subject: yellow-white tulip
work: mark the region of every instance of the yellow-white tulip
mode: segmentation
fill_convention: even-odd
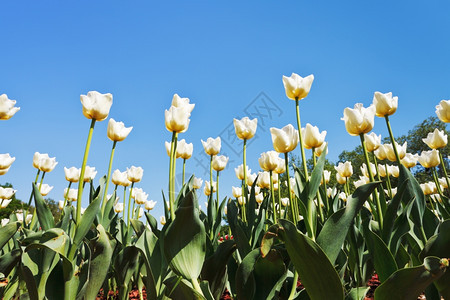
[[[289,198],[285,197],[286,198],[281,198],[281,202],[282,206],[287,207],[289,204]]]
[[[125,187],[131,185],[131,181],[128,180],[127,175],[127,171],[121,172],[119,172],[121,171],[117,169],[113,172],[112,177],[112,182],[116,185],[120,185]]]
[[[336,188],[332,188],[330,187],[328,188],[327,189],[327,197],[330,198],[334,198],[336,196],[337,192]]]
[[[165,125],[167,130],[171,132],[175,132],[180,133],[187,131],[190,121],[189,116],[190,118],[190,112],[188,106],[182,106],[178,107],[174,106],[170,106],[169,110],[165,110]]]
[[[378,164],[378,172],[379,176],[383,177],[383,178],[387,176],[386,169],[386,165],[380,164]],[[389,172],[389,167],[388,170]]]
[[[443,188],[447,189],[448,187],[447,181],[445,177],[441,178],[438,178],[439,183]]]
[[[266,171],[262,172],[259,172],[258,174],[257,185],[261,188],[270,188],[270,173]]]
[[[255,173],[251,174],[250,172],[248,175],[247,173],[247,182],[246,182],[249,187],[251,187],[254,183],[257,177],[257,174]]]
[[[169,142],[165,141],[165,145],[166,151],[168,156],[170,157],[171,143],[172,142]],[[178,150],[178,144],[177,142],[177,147],[175,155],[176,158],[180,158],[180,152]]]
[[[236,169],[235,167],[235,171],[236,177],[240,180],[244,180],[244,173],[243,164],[239,165]],[[250,174],[251,173],[251,169],[248,168],[248,165],[246,165],[246,174]]]
[[[148,194],[146,193],[141,189],[139,191],[135,191],[134,198],[136,204],[141,205],[145,204],[146,203],[148,198]]]
[[[296,100],[300,100],[304,98],[309,94],[314,77],[312,74],[304,78],[293,72],[290,77],[283,76],[283,82],[286,94],[289,99]]]
[[[319,147],[314,149],[314,153],[317,157],[321,156],[322,152],[324,151],[325,147],[327,147],[326,150],[325,156],[326,155],[328,154],[328,144],[329,143],[325,142]]]
[[[367,151],[372,152],[376,150],[380,147],[381,143],[381,135],[378,135],[378,136],[373,132],[369,133],[371,134],[365,134],[364,137],[365,142]]]
[[[274,184],[278,183],[279,177],[277,173],[272,173],[272,179]]]
[[[261,155],[259,159],[258,160],[260,167],[265,171],[273,171],[277,169],[279,162],[279,154],[275,151],[266,151],[268,152],[261,153]]]
[[[127,168],[127,179],[132,182],[140,182],[143,176],[143,169],[140,167],[131,166],[130,168]]]
[[[211,137],[209,137],[206,142],[202,140],[201,141],[205,151],[207,155],[216,155],[220,152],[221,146],[221,139],[222,138],[218,137],[215,139]]]
[[[327,132],[328,131],[324,131],[320,132],[317,126],[312,126],[311,124],[307,123],[305,127],[305,128],[300,129],[302,130],[303,144],[306,149],[308,149],[319,148],[324,142]]]
[[[393,162],[397,161],[396,160],[396,158],[394,150],[392,146],[392,144],[385,144],[384,146],[386,151],[387,159]],[[404,142],[404,144],[400,146],[396,141],[396,148],[400,159],[402,159],[405,157],[407,149],[407,142]]]
[[[2,170],[10,168],[10,167],[15,160],[15,157],[11,157],[9,153],[5,153],[7,154],[0,154],[0,170]]]
[[[94,119],[97,121],[101,121],[105,120],[108,116],[113,101],[113,97],[111,93],[102,94],[96,91],[91,91],[84,95],[80,95],[81,105],[82,103],[83,114],[86,118],[90,119]]]
[[[381,144],[378,149],[374,151],[374,153],[378,160],[383,160],[387,159],[387,149],[384,144]]]
[[[399,176],[399,167],[397,166],[389,166],[388,170],[390,174],[391,175],[396,178],[400,177]]]
[[[5,218],[1,220],[1,225],[2,227],[8,224],[10,220],[6,218]]]
[[[204,194],[207,196],[209,196],[211,193],[211,184],[210,182],[205,180]],[[216,182],[213,181],[212,184],[213,189],[213,193],[217,192],[216,191]]]
[[[174,94],[171,105],[175,107],[184,107],[190,113],[191,113],[195,106],[195,104],[190,104],[190,102],[189,98],[181,98],[178,94]]]
[[[450,121],[450,100],[441,100],[439,104],[439,105],[436,106],[436,114],[441,121],[447,123],[449,123]]]
[[[353,136],[357,136],[361,134],[367,133],[371,131],[374,125],[375,108],[372,104],[368,108],[364,108],[362,103],[356,103],[353,109],[348,107],[344,109],[344,116],[340,119],[345,122],[345,126],[348,133]]]
[[[7,120],[11,118],[16,112],[20,110],[20,107],[14,107],[16,103],[16,100],[12,100],[8,98],[6,94],[2,94],[1,96],[0,94],[0,120]]]
[[[5,169],[0,169],[0,176],[3,175],[4,175],[9,171],[10,167]]]
[[[75,189],[71,188],[67,193],[67,188],[64,189],[63,197],[66,197],[67,194],[67,200],[70,201],[77,201],[78,191],[78,189]]]
[[[376,114],[378,117],[382,117],[389,116],[395,113],[397,109],[398,103],[398,97],[392,97],[392,92],[386,93],[384,94],[379,92],[375,92],[374,94],[373,101],[373,105],[375,106],[376,110]]]
[[[65,209],[64,208],[64,202],[65,201],[62,200],[58,201],[58,208],[61,210]]]
[[[260,194],[255,195],[255,201],[259,204],[261,204],[262,203],[264,199],[264,195],[262,193]]]
[[[124,207],[123,203],[117,203],[114,207],[114,211],[117,213],[121,213],[123,211]]]
[[[334,167],[337,172],[340,176],[344,178],[352,176],[353,172],[353,168],[351,163],[350,161],[346,161],[345,163],[340,162],[338,165]]]
[[[278,161],[278,165],[277,167],[274,171],[275,173],[280,174],[285,173],[286,171],[285,159],[281,158],[280,157]]]
[[[176,156],[177,158],[188,159],[192,157],[193,149],[193,144],[191,143],[186,143],[185,139],[182,139],[177,142]],[[169,154],[170,152],[170,147],[168,152]],[[167,148],[167,143],[166,145],[166,150]]]
[[[67,181],[75,183],[79,181],[80,173],[81,170],[75,167],[68,168],[64,167],[65,178]]]
[[[420,184],[420,186],[422,190],[425,195],[429,195],[434,194],[437,190],[436,184],[433,182],[426,182],[428,183]]]
[[[331,175],[331,171],[325,170],[323,172],[323,177],[321,179],[321,184],[323,184],[323,178],[325,178],[325,183],[329,183]]]
[[[200,189],[203,183],[203,180],[200,178],[194,177],[193,182],[193,188],[196,189]]]
[[[43,184],[41,185],[40,186],[40,192],[42,196],[45,196],[49,194],[50,192],[54,187],[47,184]]]
[[[367,166],[364,162],[360,168],[361,171],[364,176],[369,177],[368,168],[367,170]],[[374,164],[372,163],[370,163],[370,169],[372,174],[375,175],[377,170]]]
[[[438,149],[442,148],[446,146],[448,142],[448,138],[444,131],[438,130],[437,128],[433,131],[435,132],[428,133],[427,138],[422,139],[424,143],[425,143],[432,149]]]
[[[17,191],[12,188],[6,188],[0,187],[0,199],[7,199],[5,200],[11,199],[16,192]]]
[[[236,119],[233,120],[234,125],[236,134],[239,139],[246,140],[250,139],[255,135],[257,127],[257,119],[250,120],[248,117],[245,117],[240,120]]]
[[[134,127],[125,127],[124,123],[122,122],[117,122],[112,118],[111,118],[108,123],[107,130],[107,135],[110,140],[115,141],[123,141],[129,134],[133,128]]]
[[[338,198],[343,201],[346,202],[347,200],[347,194],[346,196],[345,192],[341,192],[338,194]]]
[[[405,157],[401,160],[401,163],[407,168],[411,168],[416,166],[417,164],[418,158],[418,154],[416,154],[406,153]]]
[[[346,182],[346,177],[342,177],[339,173],[336,173],[336,179],[338,183],[344,185],[342,184],[346,184],[347,180]]]
[[[281,129],[279,129],[274,127],[270,128],[270,129],[274,150],[280,153],[286,153],[291,151],[295,149],[297,145],[299,140],[298,131],[290,123]]]
[[[5,208],[9,205],[12,200],[10,199],[0,199],[0,208]]]
[[[46,154],[40,154],[39,152],[35,152],[34,156],[33,157],[33,166],[38,169],[44,172],[50,172],[55,168],[58,163],[55,157],[51,158]]]
[[[255,195],[260,194],[261,190],[262,189],[258,186],[255,186]],[[249,195],[251,192],[252,186],[247,186],[248,190]]]
[[[229,159],[230,158],[223,155],[214,155],[212,161],[212,168],[216,171],[220,171],[224,170],[228,162]]]
[[[240,187],[236,187],[232,186],[232,194],[234,198],[238,198],[242,196],[242,188]]]
[[[361,186],[370,182],[370,179],[369,178],[364,176],[361,176],[359,177],[360,179],[354,182],[355,189],[356,188],[357,188]]]
[[[160,219],[161,226],[162,224],[163,226],[166,224],[166,220],[165,216],[161,216]]]
[[[237,198],[239,205],[241,205],[241,206],[245,204],[246,202],[246,201],[245,197],[241,196]]]
[[[148,210],[152,210],[155,206],[157,202],[152,200],[148,200],[150,201],[146,201],[145,205],[145,209]]]
[[[418,160],[421,165],[426,168],[430,168],[438,166],[440,163],[440,161],[439,152],[435,149],[428,151],[422,151],[422,152],[418,158]]]
[[[86,166],[85,168],[85,172],[83,181],[85,182],[89,182],[93,180],[94,180],[95,176],[96,176],[97,172],[95,169],[95,167]]]

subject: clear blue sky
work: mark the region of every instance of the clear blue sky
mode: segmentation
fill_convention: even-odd
[[[6,93],[21,109],[10,121],[0,121],[2,139],[0,153],[9,153],[17,158],[8,174],[0,177],[0,183],[11,182],[17,190],[18,198],[27,200],[36,171],[32,166],[33,153],[37,151],[55,156],[59,163],[56,169],[47,175],[45,182],[56,187],[48,196],[59,201],[67,184],[64,178],[63,167],[80,166],[90,122],[82,115],[79,95],[92,90],[112,93],[115,99],[109,116],[134,128],[128,138],[117,146],[114,167],[123,170],[130,165],[143,166],[144,180],[137,185],[149,193],[151,199],[158,201],[155,217],[162,213],[161,190],[167,190],[168,167],[169,163],[163,143],[172,136],[164,127],[164,110],[169,107],[174,93],[190,98],[195,105],[189,130],[180,137],[194,143],[194,156],[202,160],[200,139],[217,136],[227,129],[234,117],[243,117],[256,111],[262,100],[258,96],[262,91],[275,110],[273,115],[260,120],[257,136],[248,151],[248,163],[253,170],[259,170],[257,159],[262,151],[272,150],[269,128],[295,124],[295,103],[285,97],[281,77],[295,72],[303,76],[314,74],[315,78],[310,95],[301,102],[302,124],[310,123],[328,131],[329,159],[335,161],[342,150],[352,150],[360,140],[348,135],[341,119],[344,108],[359,102],[369,105],[375,91],[392,92],[399,97],[399,110],[391,117],[394,134],[401,135],[427,117],[434,115],[434,107],[442,99],[450,99],[450,25],[448,21],[449,1],[283,1],[185,1],[3,1],[0,5],[1,48],[0,53],[0,94]],[[97,123],[88,164],[97,168],[100,174],[106,173],[112,143],[106,137],[107,121]],[[223,147],[223,152],[230,156],[230,166],[223,172],[221,183],[222,196],[231,193],[231,185],[239,185],[233,170],[242,161],[232,150],[240,151],[240,144]],[[188,161],[188,170],[203,178],[207,176],[193,158]],[[387,132],[383,120],[377,118],[374,131],[386,136]]]

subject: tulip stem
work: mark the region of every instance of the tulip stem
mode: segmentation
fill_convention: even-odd
[[[182,176],[182,184],[184,187],[185,181],[185,171],[186,159],[183,159],[183,163]]]
[[[389,120],[389,116],[387,115],[386,114],[385,118],[387,126],[389,133],[390,138],[392,145],[396,158],[398,165],[400,166],[401,163],[399,155],[397,149],[396,144],[392,131],[391,126]]]
[[[374,182],[374,179],[370,165],[370,161],[368,155],[367,149],[365,143],[364,135],[362,132],[360,135],[361,144],[363,149],[366,165],[370,180],[370,182]],[[376,208],[378,216],[379,226],[381,232],[383,229],[383,214],[379,197],[376,191],[373,192],[373,193],[376,203]]]
[[[124,186],[124,191],[123,202],[124,206],[122,214],[123,219],[125,219],[126,205],[126,186]]]
[[[272,176],[273,172],[272,170],[269,171],[270,179],[270,190],[272,202],[272,205],[274,224],[277,223],[277,215],[275,201],[274,189],[273,180]]]
[[[440,150],[438,150],[440,159],[440,162],[442,166],[442,168],[444,172],[445,177],[447,185],[447,189],[448,188],[450,187],[450,182],[448,177],[446,168],[445,164],[445,160],[444,162],[442,154]]]
[[[296,97],[296,111],[298,130],[299,138],[299,142],[301,151],[304,173],[306,181],[309,181],[309,177],[308,172],[306,159],[301,130],[300,112],[299,109],[299,101]]]
[[[213,155],[210,155],[210,193],[211,201],[214,201],[213,196],[213,170],[212,172],[213,168],[212,167]]]
[[[294,299],[294,298],[296,291],[298,278],[299,276],[297,271],[295,270],[294,269],[294,274],[293,283],[291,289],[290,294],[288,299],[290,300]]]
[[[319,215],[322,223],[324,223],[324,216],[322,206],[321,204],[322,202],[321,196],[319,190],[317,190],[317,195],[316,193],[317,199],[317,204],[319,212]],[[315,169],[316,165],[315,149],[314,147],[310,150],[312,150],[312,154],[313,166]],[[323,176],[322,175],[322,180],[324,180]]]
[[[29,208],[31,204],[33,197],[34,193],[34,189],[32,189],[31,192],[27,208],[26,209],[24,212],[23,219],[24,221],[26,218],[27,213],[28,215]],[[37,174],[35,179],[34,184],[36,184],[39,178],[40,172],[40,171],[38,168]]]
[[[169,177],[169,206],[170,214],[172,221],[173,221],[175,217],[175,212],[174,214],[175,208],[174,209],[175,198],[175,176],[174,172],[175,168],[175,163],[176,145],[175,145],[177,138],[177,132],[173,132],[172,137],[170,152],[170,156]]]
[[[216,190],[217,204],[219,203],[219,171],[217,171],[216,176],[217,179],[216,184]],[[211,193],[213,193],[213,190],[211,190]],[[216,204],[216,208],[218,208],[218,204],[217,206]]]
[[[297,225],[297,219],[296,202],[295,204],[292,198],[291,187],[289,171],[288,158],[288,154],[287,152],[283,154],[285,154],[285,158],[286,172],[288,188],[289,202],[291,213],[292,220],[295,225],[296,227]]]
[[[203,293],[197,279],[195,278],[194,277],[191,281],[196,292],[200,294],[200,295],[204,297]],[[203,298],[197,297],[197,299],[201,299]]]
[[[128,201],[127,218],[127,228],[129,228],[130,222],[130,214],[131,202],[133,190],[134,184],[134,182],[132,182],[130,189]]]
[[[112,165],[115,149],[117,142],[118,141],[114,141],[113,144],[110,157],[108,170],[105,189],[104,192],[102,206],[101,211],[103,216],[105,208],[107,200],[107,195],[109,184],[111,173]]]
[[[83,185],[86,166],[87,161],[91,142],[94,128],[96,120],[92,118],[86,145],[81,169],[80,174],[78,189],[77,202],[76,222],[78,227],[80,225],[81,215],[81,203],[84,185]]]
[[[432,169],[431,167],[433,176],[436,186],[437,190],[440,196],[443,196],[442,190],[441,190],[438,178],[438,173],[437,175],[436,167],[433,167]]]
[[[241,196],[245,197],[245,203],[243,204],[244,206],[246,205],[248,201],[248,197],[247,180],[247,176],[246,169],[247,171],[246,160],[246,144],[247,140],[245,139],[244,138],[243,147],[243,171],[244,177],[243,188],[244,186],[243,195]]]
[[[281,209],[282,205],[281,200],[281,189],[280,184],[281,186],[281,182],[279,179],[278,186],[278,211],[279,217],[280,219],[284,217],[281,214]]]

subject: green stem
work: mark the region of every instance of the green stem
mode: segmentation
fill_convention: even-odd
[[[273,184],[273,180],[272,176],[273,172],[272,170],[269,171],[270,177],[270,190],[272,202],[272,207],[274,223],[275,225],[277,222],[277,216],[275,202],[274,188]]]
[[[198,293],[202,296],[204,297],[203,293],[199,284],[196,278],[192,279],[191,281],[195,290]],[[203,299],[197,296],[196,298],[201,299]]]
[[[175,216],[175,210],[174,206],[175,200],[175,178],[174,169],[176,157],[176,145],[175,145],[177,138],[177,132],[173,132],[172,137],[170,152],[170,156],[169,177],[169,206],[170,214],[172,221],[174,220]]]
[[[397,149],[395,141],[390,124],[388,115],[386,115],[385,118],[389,133],[390,138],[393,148],[397,161],[398,165],[400,166],[401,163],[399,155]]]
[[[130,189],[128,201],[127,218],[127,228],[129,228],[130,224],[130,213],[131,203],[132,195],[134,184],[134,182],[132,182]]]
[[[309,178],[306,159],[301,130],[300,112],[299,109],[299,101],[300,100],[296,99],[296,110],[297,122],[299,138],[299,142],[301,151],[303,167],[306,180],[307,180],[308,182]]]
[[[216,176],[217,179],[216,184],[216,190],[217,204],[219,203],[219,171],[217,171]],[[218,208],[218,204],[217,206],[216,204],[216,208]],[[212,192],[214,190],[211,190],[211,194]]]
[[[244,185],[243,196],[245,197],[245,201],[246,200],[244,205],[246,205],[248,202],[248,198],[247,179],[246,168],[247,170],[246,159],[246,144],[247,140],[245,139],[244,138],[243,147],[243,166],[244,180],[243,187]]]
[[[440,150],[438,150],[440,158],[440,162],[442,166],[442,168],[444,172],[445,177],[447,185],[447,188],[450,189],[450,181],[448,177],[447,171],[445,166],[445,162],[444,162],[442,154]]]
[[[282,206],[281,199],[281,189],[280,184],[281,186],[280,177],[279,175],[278,190],[278,210],[279,218],[282,218],[281,213]]]
[[[441,190],[438,178],[437,172],[435,167],[433,167],[432,170],[433,177],[436,185],[436,187],[440,196],[442,197],[443,195],[442,190]]]
[[[213,173],[212,169],[213,171],[212,165],[213,159],[213,155],[210,155],[210,193],[211,201],[214,201],[213,196]]]
[[[291,215],[293,223],[297,226],[297,218],[296,205],[293,200],[292,198],[291,191],[290,177],[289,172],[288,157],[288,153],[284,153],[285,155],[285,159],[286,171],[288,188],[289,202],[291,209]]]
[[[79,223],[81,219],[81,203],[83,191],[83,185],[86,165],[88,157],[91,142],[94,128],[96,120],[92,118],[90,127],[86,145],[80,175],[78,188],[77,203],[76,222],[78,226],[80,224]]]
[[[182,176],[182,184],[184,187],[185,181],[185,171],[186,159],[183,159],[183,163]]]
[[[38,188],[40,192],[43,182],[46,172],[43,172],[40,182],[39,187]]]
[[[108,170],[106,184],[104,192],[102,205],[101,209],[102,215],[104,214],[104,210],[106,205],[107,199],[107,195],[110,179],[112,167],[112,165],[115,149],[117,142],[118,141],[114,141],[113,144],[110,157]]]
[[[370,180],[370,182],[374,182],[374,179],[370,165],[370,162],[367,151],[364,138],[364,134],[360,134],[361,145],[362,145],[363,150],[366,163],[366,165]],[[378,218],[380,230],[382,231],[383,227],[383,214],[380,201],[378,194],[374,190],[373,194],[375,199]]]
[[[288,299],[290,300],[294,299],[294,298],[296,291],[298,278],[299,276],[298,277],[298,272],[294,270],[294,274],[293,283],[291,289],[290,294]]]

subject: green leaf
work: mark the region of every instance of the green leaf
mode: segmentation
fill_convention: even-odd
[[[333,299],[344,299],[344,290],[339,276],[333,265],[318,244],[298,231],[293,223],[286,220],[278,220],[282,226],[278,232],[278,234],[285,243],[286,248],[293,264],[300,277],[305,288],[309,296],[312,300]]]
[[[393,274],[375,290],[375,299],[404,300],[416,300],[419,295],[425,290],[427,286],[444,274],[445,270],[438,257],[425,257],[423,265],[417,266],[418,267],[400,269]]]
[[[175,214],[176,217],[168,227],[164,239],[164,252],[167,260],[171,268],[175,273],[180,275],[189,280],[197,279],[201,271],[206,251],[206,235],[204,225],[199,218],[198,205],[195,197],[195,191],[191,190],[186,196],[180,200],[179,206]]]
[[[45,203],[44,199],[39,191],[39,189],[35,183],[33,183],[32,186],[34,194],[35,203],[36,207],[37,215],[40,225],[44,231],[52,228],[55,227],[54,219],[50,209],[48,207]]]
[[[74,246],[77,247],[79,246],[93,224],[93,222],[98,212],[100,203],[101,203],[101,198],[97,196],[90,204],[86,209],[84,213],[81,218],[81,220],[79,224],[77,224],[75,235],[73,241]]]
[[[407,182],[409,182],[409,179],[402,182],[399,188],[397,193],[390,202],[384,215],[383,226],[382,238],[386,243],[390,243],[390,238],[392,231],[394,227],[395,220],[397,219],[397,212],[405,191],[407,187]],[[404,201],[409,203],[412,199]]]
[[[20,261],[22,253],[22,249],[15,249],[10,252],[7,253],[0,257],[0,273],[4,274],[4,276],[8,276],[11,271]]]
[[[256,288],[256,285],[253,273],[254,266],[257,260],[260,256],[260,252],[259,249],[254,249],[243,259],[237,270],[236,275],[236,286],[237,298],[241,300],[249,300],[254,299],[255,292]]]
[[[396,262],[392,254],[389,250],[387,246],[379,236],[372,231],[369,227],[369,220],[365,220],[363,224],[363,231],[367,247],[374,263],[375,269],[378,275],[381,282],[383,282],[393,273],[398,269]]]
[[[256,290],[255,297],[257,299],[266,299],[271,292],[273,287],[278,281],[286,272],[286,267],[283,261],[283,259],[279,251],[273,249],[264,257],[260,256],[255,263],[253,272],[257,288]]]
[[[20,222],[11,222],[13,223],[8,223],[8,224],[0,228],[0,249],[2,249],[5,244],[12,238],[17,231],[20,226],[21,226]]]
[[[379,183],[370,183],[357,188],[355,191],[347,201],[347,205],[333,214],[325,223],[317,239],[317,243],[324,251],[330,261],[334,264],[339,253],[343,245],[349,229],[354,219],[363,206],[364,203]]]
[[[157,299],[157,290],[156,281],[153,270],[159,267],[161,265],[151,264],[150,261],[151,258],[156,259],[159,253],[155,253],[155,248],[159,251],[159,246],[158,241],[156,237],[153,233],[148,230],[145,230],[138,240],[135,245],[139,250],[143,259],[147,274],[144,278],[144,282],[146,287],[147,295],[147,299]],[[157,275],[160,273],[160,270],[155,270]]]
[[[91,247],[93,250],[90,268],[89,273],[89,280],[87,284],[86,293],[86,299],[95,299],[105,279],[110,267],[113,250],[110,243],[108,236],[105,231],[102,225],[100,223],[97,227],[98,235],[97,239],[95,241],[91,241]]]

